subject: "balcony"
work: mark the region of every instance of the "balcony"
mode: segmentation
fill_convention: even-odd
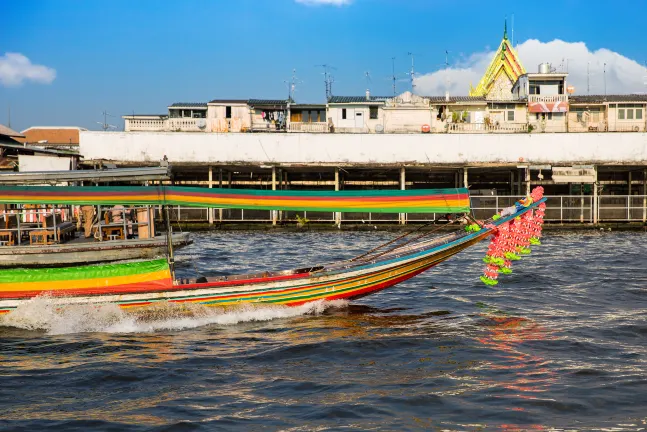
[[[532,94],[528,96],[528,103],[539,102],[549,103],[564,102],[568,102],[568,94],[556,95],[536,95]]]
[[[291,122],[289,125],[289,132],[296,132],[319,133],[325,133],[329,132],[328,123],[326,122]]]
[[[202,118],[168,118],[168,127],[170,131],[193,132],[202,132],[206,131],[206,119]]]

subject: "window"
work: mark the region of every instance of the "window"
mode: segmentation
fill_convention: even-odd
[[[370,106],[370,114],[369,118],[372,119],[378,119],[378,107],[376,106]]]
[[[507,111],[507,121],[512,122],[514,122],[515,118],[515,111],[511,110],[509,111]]]
[[[192,112],[193,116],[193,118],[206,118],[206,111],[198,110]]]
[[[226,106],[225,109],[225,118],[230,119],[232,118],[232,107],[230,106]]]
[[[191,118],[192,116],[191,110],[182,110],[182,117],[187,118]]]
[[[341,116],[342,114],[342,119],[347,119],[347,111],[344,107],[342,110]]]
[[[632,109],[627,109],[626,111],[627,120],[633,120],[634,114],[634,110]]]
[[[554,113],[551,112],[547,113],[547,117],[546,115],[547,120],[552,120],[553,116],[553,114]]]
[[[625,109],[623,108],[619,109],[618,110],[618,119],[620,120],[624,120],[625,118]]]
[[[302,122],[306,123],[310,122],[310,120],[309,111],[304,110],[302,113]]]
[[[636,109],[636,114],[635,119],[638,120],[642,120],[643,116],[643,113],[641,108],[637,108],[639,109]]]

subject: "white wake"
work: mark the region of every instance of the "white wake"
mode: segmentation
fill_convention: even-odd
[[[60,300],[47,297],[37,297],[22,305],[10,313],[0,317],[0,326],[5,326],[44,331],[48,334],[55,335],[89,332],[122,333],[131,333],[189,329],[209,325],[233,325],[246,322],[259,322],[277,319],[320,314],[329,309],[344,308],[349,303],[343,300],[325,301],[316,301],[293,307],[267,304],[247,304],[229,308],[213,307],[191,304],[164,303],[146,308],[125,310],[114,304],[72,305],[60,306]]]

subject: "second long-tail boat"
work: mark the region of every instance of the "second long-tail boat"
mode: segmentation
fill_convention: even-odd
[[[93,205],[177,205],[202,207],[283,210],[402,213],[406,212],[452,214],[462,215],[454,221],[467,221],[466,228],[453,233],[433,237],[423,230],[401,236],[360,256],[344,261],[290,270],[240,275],[188,279],[175,277],[172,245],[169,240],[167,257],[161,259],[93,265],[78,265],[56,268],[24,268],[0,269],[0,314],[11,312],[38,297],[47,296],[60,305],[113,303],[125,308],[144,308],[165,303],[195,303],[208,306],[227,306],[248,303],[266,303],[297,305],[318,300],[353,299],[374,293],[409,279],[494,234],[496,239],[488,252],[484,283],[495,284],[498,270],[508,269],[517,252],[524,253],[530,243],[538,241],[545,204],[540,188],[533,192],[533,196],[487,221],[476,221],[470,217],[469,191],[461,188],[430,190],[327,192],[223,190],[166,186],[148,187],[0,187],[0,203],[15,204],[35,203]]]

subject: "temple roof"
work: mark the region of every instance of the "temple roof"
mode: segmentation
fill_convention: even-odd
[[[527,72],[521,63],[517,53],[508,39],[507,34],[507,23],[505,24],[503,39],[495,55],[485,73],[476,87],[470,86],[469,96],[481,96],[486,97],[492,87],[502,75],[505,75],[513,85],[519,77]]]

